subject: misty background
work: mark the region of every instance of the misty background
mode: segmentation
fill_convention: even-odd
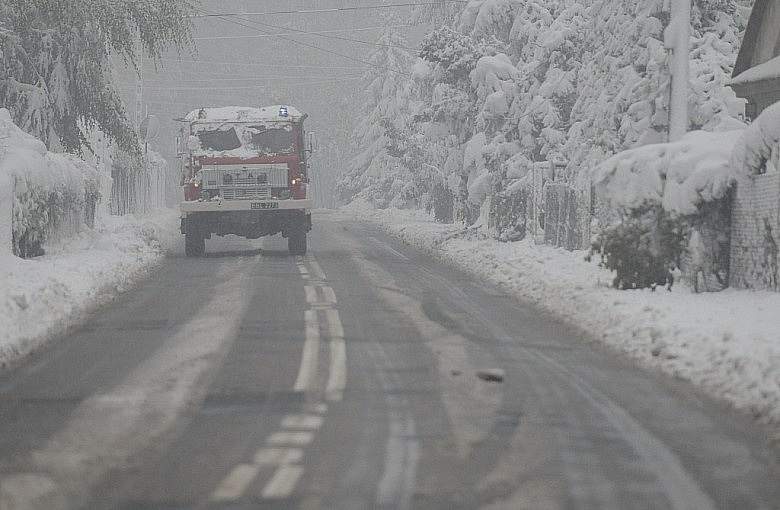
[[[387,7],[410,2],[356,2],[352,0],[204,0],[197,9],[199,16],[194,19],[192,53],[168,52],[159,67],[147,59],[143,65],[139,91],[139,78],[133,68],[120,61],[115,63],[118,84],[130,119],[136,122],[150,114],[158,117],[161,123],[160,134],[149,146],[162,154],[178,172],[174,142],[180,125],[174,120],[197,108],[233,105],[258,106],[288,103],[309,114],[306,128],[316,134],[318,150],[312,159],[312,180],[318,207],[336,206],[335,180],[349,158],[349,136],[361,112],[364,73],[371,68],[367,60],[385,29],[397,30],[414,46],[431,26],[420,21],[412,7]]]

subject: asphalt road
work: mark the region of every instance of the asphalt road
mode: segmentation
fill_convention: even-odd
[[[704,397],[687,384],[647,373],[609,353],[530,306],[520,305],[498,290],[396,242],[371,225],[351,222],[333,213],[319,213],[307,257],[289,257],[281,239],[252,242],[235,239],[207,241],[208,257],[194,260],[175,253],[148,279],[11,373],[0,374],[0,510],[80,508],[111,509],[269,508],[336,509],[780,509],[780,474],[777,451],[769,448],[765,431],[748,419]]]

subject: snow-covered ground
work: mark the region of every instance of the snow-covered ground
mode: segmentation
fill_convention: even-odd
[[[95,230],[85,230],[76,236],[55,244],[47,245],[47,255],[26,261],[11,255],[0,255],[0,367],[11,364],[38,348],[47,340],[79,322],[85,315],[96,307],[113,299],[117,294],[130,287],[160,261],[166,252],[180,244],[178,230],[178,212],[173,210],[160,210],[144,217],[122,216],[108,216],[101,218]]]
[[[342,210],[345,215],[376,221],[392,234],[409,244],[430,252],[439,258],[507,289],[521,300],[533,303],[581,329],[597,340],[632,357],[644,365],[693,382],[715,397],[723,399],[765,422],[780,426],[780,313],[780,293],[729,290],[719,293],[694,294],[683,284],[677,284],[672,292],[657,290],[619,291],[611,288],[612,274],[585,260],[586,252],[571,252],[526,241],[508,244],[464,234],[460,226],[436,224],[424,211],[374,210],[364,204],[356,203]]]

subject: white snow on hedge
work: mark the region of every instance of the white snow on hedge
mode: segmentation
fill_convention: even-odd
[[[13,362],[39,347],[48,339],[73,325],[85,314],[129,286],[152,265],[159,261],[167,248],[172,247],[177,240],[178,214],[173,211],[158,211],[152,216],[141,218],[101,215],[99,207],[94,229],[88,228],[79,217],[79,227],[63,235],[50,235],[45,245],[46,256],[25,260],[12,255],[12,213],[15,197],[30,187],[47,192],[67,190],[75,197],[83,197],[88,182],[99,184],[102,178],[96,168],[73,156],[48,152],[43,144],[14,125],[7,110],[0,109],[0,367]],[[110,177],[104,176],[104,184],[110,183]],[[13,214],[24,214],[17,209]]]
[[[86,188],[90,182],[95,186],[100,186],[100,175],[95,168],[75,156],[48,152],[46,146],[39,140],[23,131],[14,124],[8,110],[0,107],[0,255],[11,253],[12,219],[12,210],[15,194],[20,195],[29,188],[34,188],[50,190],[68,191],[76,196],[84,197]]]
[[[780,327],[780,294],[768,292],[749,292],[729,290],[719,293],[694,294],[683,285],[676,285],[673,292],[642,290],[620,291],[608,287],[614,276],[596,264],[585,262],[585,252],[571,252],[534,243],[530,240],[513,243],[453,238],[462,229],[458,226],[435,224],[425,213],[394,210],[370,210],[363,204],[354,204],[343,213],[351,218],[374,221],[399,238],[481,278],[502,286],[522,301],[531,303],[587,333],[592,338],[628,355],[643,365],[692,382],[717,398],[723,399],[765,421],[780,426],[780,343],[776,339]]]
[[[742,133],[738,131],[714,132],[695,131],[688,134],[679,142],[648,145],[619,153],[606,161],[596,169],[593,180],[599,196],[615,207],[625,210],[635,209],[644,203],[660,204],[669,212],[682,215],[694,214],[701,203],[723,198],[736,180],[737,172],[731,164],[732,154]]]

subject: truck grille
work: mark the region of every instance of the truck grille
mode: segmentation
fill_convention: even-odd
[[[252,164],[250,165],[221,165],[205,168],[201,172],[201,177],[203,189],[211,192],[212,197],[218,191],[220,198],[227,200],[266,200],[272,198],[272,188],[285,189],[289,188],[288,177],[288,169],[287,164]]]
[[[220,197],[226,200],[266,200],[271,198],[271,187],[266,185],[261,187],[220,187]]]
[[[233,165],[227,165],[202,169],[201,176],[204,189],[213,189],[221,187],[236,187],[266,185],[276,188],[288,188],[288,170],[286,164],[258,164],[241,166]]]

